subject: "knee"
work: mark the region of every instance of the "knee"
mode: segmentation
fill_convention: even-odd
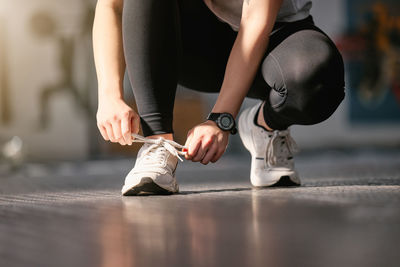
[[[311,93],[308,91],[317,91],[327,87],[333,88],[335,87],[339,88],[344,86],[344,64],[341,56],[335,45],[324,35],[318,32],[309,32],[314,36],[309,36],[309,40],[313,40],[312,44],[306,45],[303,49],[299,49],[297,53],[291,57],[290,62],[286,67],[284,74],[287,87],[293,87],[294,90],[305,91],[305,93]]]
[[[298,106],[298,111],[302,116],[305,124],[315,124],[324,121],[332,115],[344,98],[344,69],[342,57],[334,45],[327,42],[322,42],[317,48],[311,59],[306,60],[300,59],[302,63],[296,61],[297,66],[292,71],[291,77],[287,83],[294,89],[290,91],[293,95]]]
[[[278,111],[282,111],[285,115],[295,117],[299,124],[316,124],[330,117],[342,101],[344,97],[344,69],[342,57],[333,44],[324,40],[316,41],[313,47],[315,52],[298,50],[296,54],[292,54],[289,61],[284,65],[279,66],[278,61],[274,62],[279,73],[280,78],[271,83],[271,90],[269,94],[269,100],[271,107]]]
[[[287,98],[289,98],[291,102],[296,109],[299,117],[300,123],[305,124],[315,124],[324,121],[332,115],[344,98],[344,81],[343,66],[334,62],[334,60],[329,54],[329,57],[322,57],[315,59],[311,65],[307,64],[301,66],[301,70],[296,69],[296,72],[288,82]]]
[[[298,108],[299,117],[302,124],[316,124],[321,122],[329,118],[336,110],[340,104],[343,100],[345,95],[343,86],[334,86],[327,84],[321,84],[310,93],[303,96],[303,100],[298,102],[299,103]]]

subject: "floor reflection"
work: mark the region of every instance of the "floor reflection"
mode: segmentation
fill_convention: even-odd
[[[132,253],[135,245],[131,240],[126,222],[122,219],[121,209],[114,209],[110,210],[102,210],[101,213],[99,232],[101,251],[99,254],[101,256],[100,265],[102,267],[129,266],[139,266],[134,261]]]
[[[176,260],[176,251],[180,251],[178,240],[180,235],[182,235],[181,231],[182,223],[178,222],[178,218],[173,216],[173,212],[169,212],[170,208],[164,205],[162,198],[158,199],[160,203],[153,203],[150,198],[133,197],[135,198],[127,198],[123,199],[123,219],[126,224],[126,238],[129,239],[127,249],[131,255],[132,259],[132,265],[137,266],[149,266],[149,264],[157,266],[163,266],[165,265],[172,266]]]
[[[217,256],[216,254],[218,250],[216,246],[219,245],[217,241],[219,231],[217,222],[213,216],[213,211],[212,213],[213,206],[207,204],[200,209],[202,210],[189,209],[185,217],[185,222],[188,228],[188,239],[190,258],[193,264],[197,264],[200,266],[212,266],[215,264]]]
[[[195,199],[187,199],[183,196],[171,197],[135,197],[122,199],[122,214],[118,220],[118,211],[105,214],[104,228],[102,232],[103,238],[104,259],[103,266],[107,267],[116,262],[122,265],[137,266],[160,265],[165,266],[220,266],[228,264],[234,266],[265,266],[266,262],[273,264],[274,247],[269,238],[271,234],[270,224],[264,222],[265,216],[262,211],[267,207],[261,205],[258,191],[245,190],[245,196],[240,196],[236,199],[219,194],[203,194]]]

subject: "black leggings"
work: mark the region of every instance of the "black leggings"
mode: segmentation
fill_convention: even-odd
[[[124,49],[128,73],[141,119],[142,130],[145,136],[172,132],[173,109],[177,84],[194,90],[206,92],[218,92],[222,84],[227,60],[237,34],[226,24],[218,20],[201,0],[125,0],[123,12],[123,31]],[[294,124],[309,125],[318,123],[330,117],[344,98],[344,70],[342,57],[333,43],[321,30],[314,25],[312,17],[291,23],[276,23],[270,37],[269,45],[261,65],[247,96],[266,101],[263,112],[267,124],[273,129],[282,130]]]

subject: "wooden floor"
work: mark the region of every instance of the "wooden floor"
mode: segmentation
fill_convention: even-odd
[[[157,266],[348,266],[356,267],[383,266],[400,266],[400,151],[322,151],[299,155],[296,161],[303,183],[302,187],[253,189],[248,181],[250,161],[247,156],[225,158],[217,164],[204,166],[186,162],[180,164],[177,175],[182,193],[173,196],[121,197],[119,192],[125,175],[133,165],[133,159],[79,162],[64,162],[53,164],[27,164],[15,172],[9,172],[5,166],[0,164],[0,266],[76,267]]]

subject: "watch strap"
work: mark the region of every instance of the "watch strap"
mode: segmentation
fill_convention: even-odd
[[[208,118],[207,116],[207,120],[209,120],[216,121],[222,113],[209,113]]]

